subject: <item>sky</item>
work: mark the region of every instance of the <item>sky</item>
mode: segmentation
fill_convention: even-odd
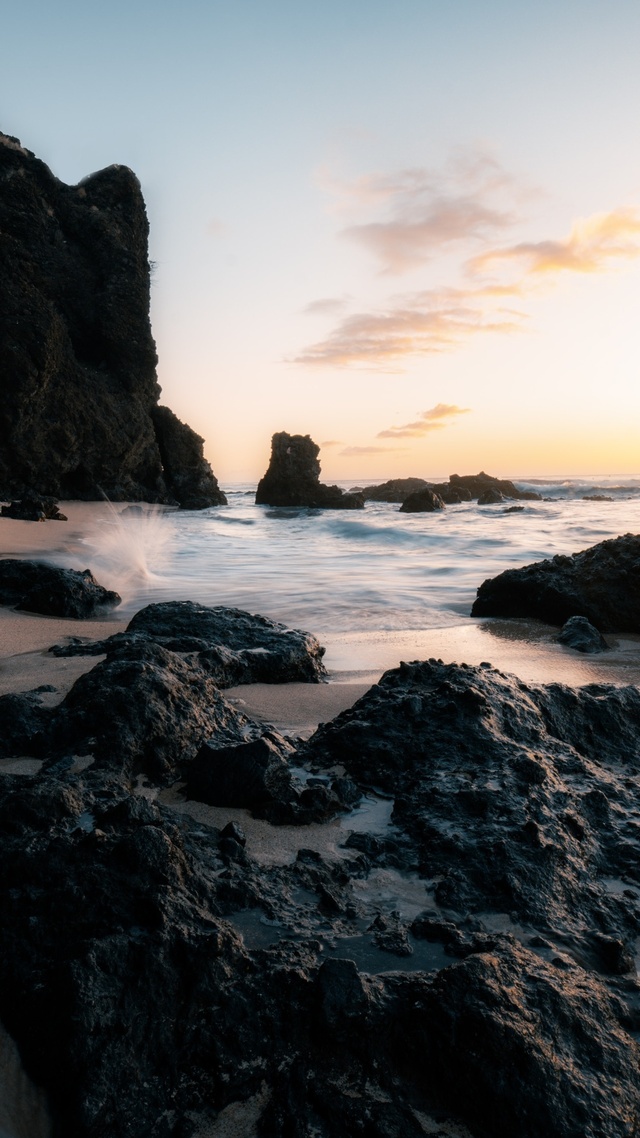
[[[640,4],[633,0],[539,0],[535,5],[501,0],[209,0],[24,1],[4,6],[0,90],[0,130],[17,137],[69,185],[113,162],[130,165],[141,181],[149,215],[153,330],[158,349],[162,400],[205,438],[205,452],[222,484],[259,478],[267,466],[272,432],[308,433],[321,447],[322,479],[372,479],[488,472],[503,477],[640,473]]]

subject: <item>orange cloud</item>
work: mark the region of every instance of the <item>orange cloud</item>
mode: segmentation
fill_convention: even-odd
[[[470,408],[461,408],[455,405],[440,404],[422,413],[418,421],[398,427],[389,428],[378,433],[377,438],[419,438],[434,430],[442,429],[446,426],[456,417],[470,412]]]
[[[548,240],[530,243],[525,242],[483,253],[468,262],[468,268],[476,275],[515,263],[519,267],[524,279],[531,276],[567,271],[589,273],[605,271],[613,261],[640,257],[640,211],[632,208],[619,208],[608,213],[598,213],[574,223],[568,236],[563,240]]]
[[[306,349],[295,361],[304,364],[340,366],[360,365],[387,370],[402,357],[437,353],[453,349],[473,336],[490,332],[514,332],[520,330],[523,317],[521,313],[498,310],[492,313],[488,309],[487,300],[492,294],[483,289],[469,290],[449,289],[415,294],[405,299],[405,303],[381,312],[355,314],[344,319],[329,336]]]
[[[371,446],[348,446],[339,453],[339,457],[359,457],[364,455],[396,453],[400,449],[405,448],[394,448]]]

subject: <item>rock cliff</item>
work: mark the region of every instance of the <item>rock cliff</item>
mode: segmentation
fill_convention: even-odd
[[[188,507],[219,504],[226,501],[202,453],[202,439],[165,409],[157,407],[160,390],[156,376],[156,352],[149,319],[150,274],[147,247],[148,223],[140,186],[132,170],[116,164],[93,174],[74,187],[65,184],[17,140],[0,132],[0,373],[3,377],[0,410],[0,499],[32,492],[63,498],[91,500],[105,495],[116,500],[176,501]]]

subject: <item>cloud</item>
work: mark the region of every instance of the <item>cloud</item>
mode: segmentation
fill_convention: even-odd
[[[524,314],[513,311],[505,311],[493,305],[494,291],[480,288],[468,290],[452,289],[422,292],[403,298],[403,302],[382,311],[351,315],[342,320],[328,337],[308,347],[295,361],[302,364],[344,367],[359,365],[385,370],[397,370],[396,363],[404,357],[439,353],[453,349],[474,336],[491,332],[509,333],[521,330]],[[507,295],[501,288],[499,296]]]
[[[343,445],[341,440],[328,440],[330,441],[325,441],[320,444],[321,448],[326,449],[324,448],[329,448],[341,445]]]
[[[303,313],[309,315],[331,315],[335,316],[343,312],[348,302],[348,297],[330,297],[328,298],[321,298],[311,302],[302,309]]]
[[[375,454],[386,454],[393,453],[402,448],[394,448],[371,446],[348,446],[339,453],[339,457],[356,457]]]
[[[438,251],[460,242],[468,243],[493,238],[516,220],[513,211],[514,181],[491,155],[475,150],[457,152],[442,171],[435,172],[420,168],[405,169],[388,175],[366,175],[348,183],[325,175],[324,187],[329,190],[341,211],[360,215],[343,229],[341,235],[362,245],[377,257],[384,273],[399,274],[425,263]],[[509,192],[509,208],[502,201],[505,190]],[[360,221],[363,212],[375,215]]]
[[[585,273],[605,272],[611,262],[640,257],[640,210],[622,207],[607,213],[599,213],[575,222],[566,238],[562,240],[545,240],[537,242],[521,242],[508,247],[490,250],[471,259],[467,265],[472,273],[481,274],[515,265],[522,275],[522,280],[542,274],[551,274],[566,271]]]
[[[377,438],[420,438],[432,431],[442,429],[450,424],[457,416],[469,413],[470,408],[463,408],[453,405],[439,403],[434,407],[421,413],[418,421],[397,427],[392,427],[378,433]]]

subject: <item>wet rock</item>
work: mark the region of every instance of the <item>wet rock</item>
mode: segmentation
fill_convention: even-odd
[[[321,682],[327,675],[322,660],[325,650],[313,635],[304,631],[289,629],[278,622],[234,608],[209,607],[190,601],[177,602],[163,602],[147,606],[135,614],[124,632],[102,641],[84,642],[78,640],[51,648],[54,654],[60,656],[109,654],[122,648],[141,646],[152,641],[172,652],[197,653],[199,665],[219,687],[227,687],[245,683]]]
[[[129,780],[141,772],[158,784],[166,784],[176,780],[198,751],[206,739],[214,737],[220,747],[239,744],[261,736],[262,730],[225,700],[209,676],[178,655],[152,643],[119,650],[78,679],[60,706],[52,713],[49,740],[53,765],[67,754],[94,754],[97,766],[118,772]]]
[[[281,737],[271,734],[251,741],[223,747],[216,745],[217,739],[203,743],[194,759],[188,766],[186,772],[186,796],[215,806],[252,808],[268,801],[285,801],[292,796],[292,784],[286,754],[292,750]]]
[[[57,499],[50,497],[41,497],[30,495],[0,508],[0,516],[14,519],[38,521],[53,520],[68,521],[67,517],[58,510]]]
[[[361,494],[346,493],[336,486],[327,486],[319,482],[320,466],[318,455],[320,449],[309,436],[291,435],[285,432],[273,434],[271,456],[268,470],[258,484],[255,501],[258,505],[311,507],[350,509],[363,508],[365,500]]]
[[[440,495],[430,488],[425,488],[409,495],[403,502],[400,508],[400,512],[432,512],[444,509],[445,505]]]
[[[403,503],[409,495],[428,487],[429,483],[425,479],[413,477],[399,479],[392,479],[382,484],[367,486],[360,490],[365,500],[369,500],[392,503]],[[358,488],[354,488],[351,492],[356,492]]]
[[[0,758],[26,755],[37,756],[43,752],[44,742],[50,719],[48,711],[40,705],[39,692],[36,688],[33,692],[0,695]]]
[[[593,494],[589,495],[583,495],[582,500],[589,501],[594,501],[601,502],[605,501],[610,502],[614,501],[613,497],[609,495],[597,494]]]
[[[503,512],[507,514],[524,511],[526,507],[520,506],[511,506],[506,508]]]
[[[473,616],[533,617],[554,625],[563,625],[572,616],[584,616],[601,631],[640,632],[640,590],[636,587],[640,574],[640,536],[629,534],[605,541],[570,556],[558,556],[517,569],[507,570],[495,578],[486,580],[480,587],[472,609]]]
[[[13,606],[20,610],[53,616],[86,619],[119,605],[121,600],[118,594],[99,585],[89,570],[79,571],[18,559],[0,559],[0,604]]]
[[[558,642],[577,651],[590,654],[599,653],[609,650],[609,646],[599,631],[584,616],[573,616],[564,624],[558,637]]]
[[[480,506],[485,505],[498,504],[503,503],[506,499],[504,494],[499,490],[493,487],[483,491],[479,496],[477,500]]]
[[[66,185],[16,139],[0,133],[0,247],[3,269],[0,279],[0,373],[3,377],[3,414],[0,423],[0,496],[6,498],[36,493],[60,498],[163,501],[203,491],[214,505],[218,494],[208,481],[208,465],[198,451],[197,435],[190,439],[161,412],[156,432],[153,416],[160,392],[156,375],[156,352],[149,320],[150,272],[147,247],[148,223],[139,183],[130,169],[118,164],[92,174],[76,186]],[[187,468],[180,467],[186,449]]]
[[[450,475],[450,485],[467,489],[473,498],[477,499],[485,492],[492,489],[501,492],[507,498],[526,500],[541,500],[541,495],[537,492],[520,490],[512,481],[491,476],[482,471],[478,475],[470,476],[460,476],[456,474]]]

